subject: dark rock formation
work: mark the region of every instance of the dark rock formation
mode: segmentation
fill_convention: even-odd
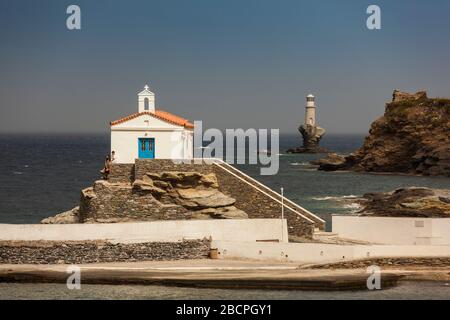
[[[320,141],[324,135],[326,131],[322,128],[318,126],[306,125],[304,124],[299,127],[299,130],[302,135],[303,139],[303,146],[298,148],[292,148],[287,150],[287,153],[328,153],[328,150],[319,146]]]
[[[303,140],[303,147],[304,149],[313,151],[317,149],[319,146],[320,141],[325,133],[325,129],[322,128],[317,126],[307,125],[301,125],[299,128],[300,133],[302,134]]]
[[[319,166],[319,170],[328,171],[344,170],[348,168],[349,166],[346,157],[339,155],[335,153],[329,153],[326,158],[320,159],[315,161],[311,161],[311,164]]]
[[[345,162],[335,166],[335,170],[349,170],[372,172],[387,172],[450,176],[450,99],[432,99],[427,97],[426,92],[419,92],[415,94],[410,94],[395,90],[393,96],[393,101],[387,104],[384,116],[374,122],[371,127],[369,136],[365,140],[363,146],[352,155],[345,157]],[[329,170],[333,168],[325,160],[318,170]]]
[[[414,187],[398,189],[392,192],[382,193],[373,193],[365,194],[362,198],[354,200],[363,207],[358,213],[364,215],[390,217],[403,217],[446,218],[450,218],[450,190],[439,189],[419,188]]]

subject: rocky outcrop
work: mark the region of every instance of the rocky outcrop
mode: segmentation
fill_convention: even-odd
[[[412,217],[435,218],[450,218],[450,190],[411,187],[413,188],[406,188],[398,189],[392,192],[382,193],[371,193],[365,194],[362,198],[354,200],[362,206],[362,209],[357,213],[368,216],[393,217]]]
[[[346,157],[339,155],[335,153],[329,153],[326,158],[325,158],[310,162],[311,164],[319,166],[319,170],[327,171],[331,171],[344,170],[350,167],[346,158]]]
[[[427,92],[425,91],[419,91],[413,94],[401,91],[396,89],[393,93],[392,100],[394,102],[410,101],[414,101],[423,99],[427,99]]]
[[[346,157],[344,163],[336,164],[334,169],[325,161],[319,165],[319,170],[350,170],[370,172],[387,172],[450,176],[450,99],[429,99],[424,91],[411,94],[396,90],[393,94],[393,101],[387,104],[384,116],[374,122],[371,127],[370,132],[362,147],[353,154]]]
[[[122,183],[111,183],[107,181],[96,181],[93,186],[82,191],[79,214],[80,221],[86,223],[107,223],[133,221],[203,219],[244,219],[249,218],[245,212],[235,207],[236,200],[219,191],[216,177],[213,173],[203,174],[196,172],[165,172],[159,173],[147,172],[140,180],[135,180],[132,184]]]
[[[79,207],[76,207],[70,210],[42,220],[40,224],[70,224],[79,223],[79,217],[78,219],[79,213]]]
[[[303,146],[298,148],[292,148],[287,150],[287,153],[328,153],[328,150],[319,146],[320,141],[325,134],[326,130],[318,126],[306,125],[304,124],[299,127],[299,130],[303,138]]]

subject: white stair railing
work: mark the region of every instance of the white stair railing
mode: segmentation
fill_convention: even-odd
[[[283,205],[282,201],[281,201],[259,188],[248,181],[247,181],[238,175],[232,172],[226,168],[222,166],[220,165],[222,164],[212,163],[215,165],[219,167],[223,170],[242,181],[250,186],[281,205]],[[295,210],[291,207],[285,204],[284,203],[284,208],[285,208],[300,216],[304,219],[312,223],[316,222],[309,218]]]
[[[250,185],[254,188],[280,203],[280,200],[276,199],[272,196],[267,194],[270,193],[281,199],[281,195],[267,186],[232,166],[221,159],[207,159],[217,166]],[[287,207],[286,203],[295,208],[301,212],[301,214],[295,210],[294,211],[298,214],[310,221],[317,222],[323,224],[326,222],[322,219],[289,199],[283,198],[284,206]],[[258,186],[262,189],[267,190],[265,192],[259,189]],[[230,171],[238,172],[240,174],[236,174]],[[251,181],[252,183],[245,180],[247,179]],[[246,179],[245,179],[240,176],[244,176]]]

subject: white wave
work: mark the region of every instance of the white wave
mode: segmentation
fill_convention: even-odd
[[[332,196],[318,197],[314,197],[311,199],[318,201],[331,201],[329,200],[336,201],[340,201],[348,199],[355,199],[359,197],[355,195],[346,195],[344,196]]]
[[[295,163],[290,163],[291,165],[296,166],[310,166],[311,164],[307,162],[293,162]]]
[[[312,200],[321,201],[326,201],[336,199],[336,197],[328,196],[324,197],[313,197]]]
[[[351,209],[350,210],[351,213],[355,213],[359,211],[362,207],[360,204],[356,203],[349,203],[351,204],[347,204],[343,206],[343,208],[347,209]]]
[[[356,195],[349,195],[347,196],[343,196],[340,198],[347,199],[354,199],[359,197]]]
[[[349,203],[351,204],[347,204],[343,206],[344,208],[351,209],[360,209],[361,207],[361,205],[357,203]]]
[[[24,173],[19,171],[14,171],[13,174],[17,175],[21,175]]]

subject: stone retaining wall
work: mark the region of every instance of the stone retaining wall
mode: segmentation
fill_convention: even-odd
[[[124,185],[123,183],[115,184],[102,181],[96,181],[93,187],[83,190],[80,202],[79,218],[81,223],[90,223],[94,222],[101,223],[110,223],[132,221],[174,220],[183,220],[187,219],[187,212],[189,211],[182,206],[165,204],[155,199],[151,193],[136,190],[132,185]]]
[[[107,180],[113,183],[120,182],[130,182],[134,181],[134,171],[135,165],[133,164],[112,164],[110,174]]]
[[[93,241],[85,242],[46,242],[42,241],[36,242],[0,242],[0,264],[79,264],[113,262],[154,261],[183,260],[186,259],[204,259],[208,258],[210,249],[210,242],[206,240],[193,240],[189,241],[167,243],[163,242],[154,242],[134,244],[114,244],[106,242],[97,242]]]
[[[225,194],[236,199],[235,206],[247,213],[250,219],[271,218],[280,218],[281,214],[281,204],[277,202],[241,180],[218,167],[215,166],[214,170],[219,184],[219,190]],[[301,237],[312,238],[314,232],[315,224],[308,221],[290,210],[284,210],[286,220],[287,219],[289,235],[292,235]]]
[[[450,257],[435,257],[431,258],[386,258],[368,259],[328,264],[323,264],[310,267],[313,269],[349,269],[366,268],[373,265],[378,266],[388,267],[405,266],[422,266],[427,268],[436,267],[450,267]]]
[[[149,160],[145,159],[136,159],[135,164],[135,179],[142,179],[146,172],[153,172],[153,173],[173,171],[184,172],[197,172],[203,174],[208,174],[213,172],[213,166],[205,164],[194,164],[184,163],[176,164],[173,160],[167,159],[153,159]]]

